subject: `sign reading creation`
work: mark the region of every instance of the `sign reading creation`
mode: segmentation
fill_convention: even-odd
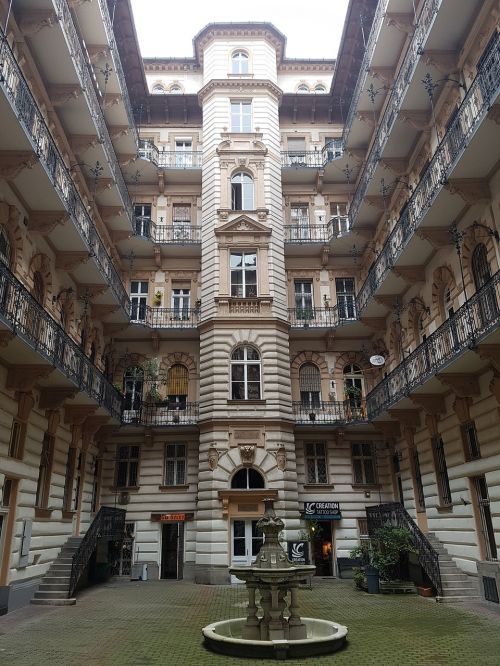
[[[319,501],[317,502],[304,502],[304,518],[307,520],[340,520],[342,516],[339,503],[334,501],[326,502]]]
[[[297,564],[309,564],[309,560],[308,543],[305,541],[296,541],[294,542],[288,542],[288,558],[292,563]]]

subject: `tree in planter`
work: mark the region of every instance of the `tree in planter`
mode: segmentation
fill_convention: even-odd
[[[399,577],[401,558],[410,554],[418,552],[413,544],[410,532],[404,528],[390,527],[382,527],[374,530],[373,537],[369,540],[365,540],[349,552],[351,558],[359,558],[364,566],[371,566],[378,570],[381,579],[387,581],[394,580]],[[364,582],[361,577],[355,573],[355,584],[361,588]],[[362,573],[360,569],[357,570]]]

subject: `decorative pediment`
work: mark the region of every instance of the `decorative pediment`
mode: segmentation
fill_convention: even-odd
[[[226,234],[249,235],[255,236],[255,234],[260,234],[270,236],[272,232],[270,228],[263,224],[243,214],[234,219],[227,222],[215,229],[216,236],[221,236]]]

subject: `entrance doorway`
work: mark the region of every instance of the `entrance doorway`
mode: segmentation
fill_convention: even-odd
[[[330,521],[318,521],[314,531],[311,545],[313,561],[316,567],[316,576],[333,576],[333,544],[332,525]]]
[[[478,513],[480,551],[485,560],[496,560],[498,555],[491,513],[490,502],[486,480],[484,476],[481,476],[472,478],[476,496],[476,505]]]
[[[232,525],[232,550],[231,554],[232,564],[237,566],[241,565],[245,566],[250,565],[254,562],[263,542],[263,534],[257,530],[257,524],[259,519],[248,519],[244,520],[233,520]],[[231,575],[231,584],[244,582]]]
[[[171,522],[162,525],[161,579],[182,579],[183,575],[184,528],[184,522]]]

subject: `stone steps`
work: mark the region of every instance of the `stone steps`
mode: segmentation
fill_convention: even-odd
[[[77,602],[75,598],[68,598],[73,558],[82,540],[82,537],[70,537],[62,547],[58,557],[51,564],[32,600],[30,604],[41,605],[53,605],[58,606],[69,605],[73,605]]]
[[[442,595],[436,597],[436,601],[440,603],[451,603],[468,601],[479,597],[475,584],[467,575],[460,570],[455,561],[449,554],[447,550],[433,532],[426,535],[432,546],[438,554],[442,588]]]

